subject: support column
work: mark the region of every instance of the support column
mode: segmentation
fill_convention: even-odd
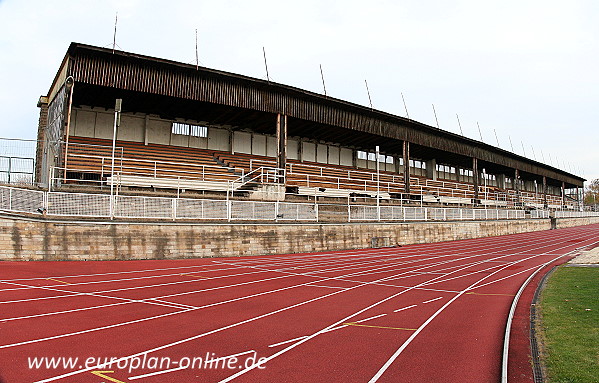
[[[474,192],[474,196],[475,202],[476,204],[479,199],[479,179],[478,162],[477,158],[473,158],[472,164],[473,174]]]
[[[37,185],[40,186],[45,187],[47,182],[48,172],[45,166],[46,162],[46,157],[44,153],[48,150],[46,143],[46,128],[48,124],[48,106],[49,106],[47,97],[41,96],[36,106],[41,109],[38,121],[37,141],[35,165],[35,174],[34,178]]]
[[[520,179],[519,170],[515,168],[513,184],[514,185],[514,189],[516,192],[516,203],[520,203],[520,192],[519,194],[520,188]]]
[[[411,193],[410,192],[410,168],[409,164],[410,160],[409,146],[409,142],[405,141],[403,141],[403,159],[404,167],[403,171],[404,183],[404,192],[407,194]]]
[[[542,180],[542,184],[543,202],[544,206],[546,209],[548,205],[547,202],[547,181],[546,176],[543,176]]]
[[[506,178],[505,174],[498,174],[496,175],[497,183],[497,187],[503,190],[507,189],[506,188],[505,183],[505,178]]]
[[[565,182],[562,182],[561,189],[561,201],[562,209],[565,204]]]
[[[287,143],[287,116],[285,115],[278,114],[277,119],[276,131],[277,139],[277,167],[281,169],[286,169]],[[285,177],[281,177],[278,181],[281,183],[285,183]]]
[[[438,177],[437,176],[436,163],[436,159],[433,159],[426,161],[426,170],[427,178],[431,179],[436,181]]]

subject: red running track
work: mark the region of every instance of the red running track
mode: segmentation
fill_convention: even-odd
[[[500,382],[501,356],[506,319],[512,300],[525,278],[544,265],[562,262],[581,248],[599,241],[599,224],[558,230],[394,248],[241,258],[146,261],[81,262],[0,262],[0,383],[25,382],[355,382]]]

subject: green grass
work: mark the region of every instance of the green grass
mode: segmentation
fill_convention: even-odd
[[[550,383],[584,383],[599,382],[599,268],[565,267],[559,267],[549,279],[546,287],[541,295],[542,331],[545,348],[544,359]]]

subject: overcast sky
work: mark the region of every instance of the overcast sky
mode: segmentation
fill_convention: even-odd
[[[196,1],[160,1],[136,0],[80,1],[0,0],[0,137],[35,138],[38,115],[36,104],[40,95],[45,95],[71,41],[107,47],[112,44],[115,15],[118,11],[117,49],[188,63],[195,63],[195,29],[199,30],[199,65],[265,79],[262,46],[266,48],[270,76],[273,81],[322,93],[319,63],[323,68],[327,91],[330,96],[364,105],[369,103],[364,81],[368,81],[374,108],[405,117],[401,94],[405,96],[410,118],[435,126],[434,103],[441,129],[460,133],[456,116],[460,119],[464,135],[479,140],[478,121],[484,142],[497,146],[496,134],[501,148],[514,151],[593,180],[599,176],[599,1],[505,0],[498,1],[466,0],[327,1],[323,0],[283,1],[242,0]]]

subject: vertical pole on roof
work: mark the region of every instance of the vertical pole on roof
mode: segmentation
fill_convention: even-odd
[[[508,135],[509,140],[512,153],[514,153],[514,150],[512,142],[511,137],[512,136]]]
[[[117,11],[115,18],[115,23],[113,36],[113,40],[112,53],[114,54],[115,51],[116,41],[117,26],[118,20],[118,13]]]
[[[464,135],[463,132],[459,117],[459,116],[456,112],[456,115],[460,131],[460,132],[462,136]]]
[[[483,140],[482,134],[479,123],[477,120],[477,125],[478,129],[481,142],[485,142]]]
[[[438,120],[434,104],[432,104],[432,106],[436,122],[437,128],[440,129]]]
[[[323,72],[322,66],[323,65],[319,64],[320,68],[321,78],[323,86],[324,93],[325,97],[327,97],[327,93],[325,83]]]
[[[496,129],[494,129],[494,133],[496,138],[497,146],[497,147],[501,146],[499,144],[497,133],[496,134]]]
[[[263,51],[264,61],[266,73],[267,78],[267,82],[270,83],[270,79],[268,69],[266,55],[265,51],[265,47],[263,47]]]
[[[199,70],[199,65],[198,48],[198,40],[197,27],[195,30],[195,47],[196,65],[196,70]]]
[[[380,158],[380,147],[376,145],[375,149],[376,155],[376,161],[377,183],[377,196],[376,194],[377,200],[376,199],[377,204],[377,221],[380,221],[381,217],[380,206]]]
[[[521,145],[523,150],[523,154],[525,158],[526,156],[525,147],[524,149],[523,141],[521,141]]]
[[[110,218],[113,219],[114,217],[114,171],[115,153],[117,130],[120,125],[120,118],[122,103],[122,99],[116,99],[115,106],[115,113],[113,131],[112,145],[111,168],[110,194]]]
[[[410,119],[408,111],[405,100],[403,93],[401,93],[403,103],[406,114],[406,116],[409,120]]]
[[[369,102],[371,110],[373,109],[373,107],[371,97],[369,90],[368,84],[366,79],[365,78],[365,83],[368,96],[369,100]]]

